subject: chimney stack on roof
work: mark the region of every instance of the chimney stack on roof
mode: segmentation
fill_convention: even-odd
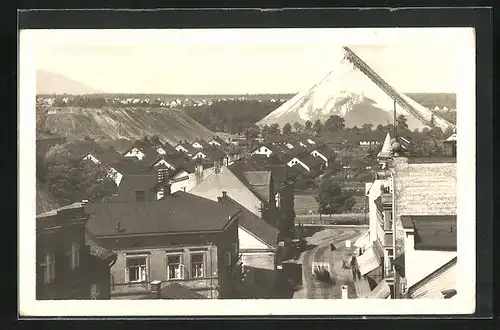
[[[222,191],[222,196],[223,198],[227,198],[227,191]]]

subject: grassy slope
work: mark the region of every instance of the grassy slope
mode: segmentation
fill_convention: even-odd
[[[191,141],[198,137],[207,139],[213,136],[214,134],[180,110],[139,108],[104,108],[100,109],[88,108],[66,107],[62,108],[55,108],[37,109],[37,130],[46,129],[70,139],[80,139],[86,136],[99,139],[139,138],[145,135],[157,135],[164,141],[176,143],[180,140],[186,140]],[[56,110],[55,114],[49,114],[48,110]]]

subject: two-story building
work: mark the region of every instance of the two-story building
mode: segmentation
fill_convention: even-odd
[[[166,287],[173,283],[179,283],[208,298],[231,298],[237,296],[236,289],[241,277],[241,271],[238,267],[239,262],[238,239],[238,209],[232,206],[212,201],[180,191],[171,194],[166,184],[163,195],[158,201],[153,194],[148,197],[141,194],[140,198],[129,200],[124,196],[117,202],[94,204],[87,205],[87,210],[92,216],[88,224],[89,229],[94,233],[99,242],[117,254],[117,259],[111,270],[111,294],[113,298],[138,299],[150,296],[154,285],[159,283],[161,288]]]
[[[86,229],[88,216],[82,203],[75,203],[51,211],[40,214],[36,217],[36,299],[40,300],[49,299],[110,299],[110,270],[117,258],[116,254],[102,247]]]

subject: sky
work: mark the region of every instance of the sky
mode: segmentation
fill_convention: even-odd
[[[34,60],[36,69],[60,74],[106,93],[218,94],[295,93],[309,88],[340,63],[342,57],[341,46],[349,46],[381,76],[398,90],[405,92],[456,92],[461,66],[460,51],[473,46],[473,30],[461,28],[431,28],[421,29],[388,28],[384,29],[247,29],[163,30],[41,30],[31,31],[30,42],[34,43]]]

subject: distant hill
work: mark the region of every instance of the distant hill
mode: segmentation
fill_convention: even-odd
[[[36,91],[37,95],[44,94],[86,94],[99,93],[100,91],[91,87],[60,74],[39,70],[36,73]]]
[[[124,138],[131,139],[140,138],[146,135],[151,136],[156,135],[164,142],[175,144],[182,140],[192,141],[198,138],[208,139],[214,136],[215,134],[197,122],[182,111],[178,110],[161,108],[112,108],[108,107],[102,108],[54,107],[39,107],[37,111],[36,119],[37,123],[37,132],[49,131],[71,140],[82,139],[87,136],[96,139],[115,139]]]

